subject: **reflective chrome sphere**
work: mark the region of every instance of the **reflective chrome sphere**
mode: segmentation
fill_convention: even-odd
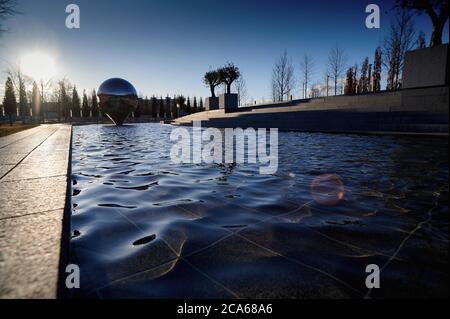
[[[97,93],[100,99],[99,108],[117,125],[121,125],[132,112],[136,110],[138,103],[138,99],[136,91],[132,84],[125,80],[120,78],[112,78],[103,82],[100,86]]]

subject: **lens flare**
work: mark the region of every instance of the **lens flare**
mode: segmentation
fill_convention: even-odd
[[[311,186],[311,191],[312,197],[314,201],[322,205],[333,206],[339,203],[343,199],[345,194],[345,190],[344,185],[338,176],[334,174],[324,174],[318,176],[312,181]]]

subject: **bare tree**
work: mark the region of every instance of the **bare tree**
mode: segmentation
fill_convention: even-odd
[[[331,78],[334,82],[334,87],[335,95],[337,95],[337,84],[339,80],[342,76],[346,65],[346,61],[347,59],[344,50],[337,45],[336,43],[336,47],[332,48],[328,57],[328,65],[329,73]]]
[[[240,106],[246,103],[248,98],[248,94],[246,84],[246,82],[242,75],[234,82],[234,88],[236,92],[238,95],[238,105]]]
[[[385,38],[383,55],[384,57],[384,63],[388,70],[388,80],[387,89],[390,90],[399,89],[401,86],[401,70],[403,69],[405,53],[414,48],[415,40],[415,34],[412,16],[408,11],[400,9],[397,15],[391,23],[389,35]]]
[[[308,84],[310,80],[313,73],[314,63],[314,59],[310,56],[305,54],[302,59],[300,63],[300,67],[302,80],[304,84],[304,96],[307,97],[308,95]]]
[[[276,61],[272,73],[272,78],[271,82],[272,92],[272,96],[274,101],[283,101],[285,97],[288,100],[292,90],[295,85],[294,70],[294,66],[290,57],[289,59],[286,50]]]
[[[17,13],[15,9],[17,3],[16,0],[0,0],[0,34],[5,31],[2,26],[2,23],[9,17]]]
[[[320,83],[316,82],[311,87],[310,94],[311,98],[316,98],[320,97],[322,93],[321,94],[322,89]]]
[[[374,58],[374,68],[372,78],[372,91],[376,92],[380,91],[381,87],[380,81],[381,82],[382,62],[382,51],[380,47],[377,47]]]
[[[359,80],[357,75],[358,73],[358,66],[359,65],[355,64],[353,74],[353,90],[352,90],[354,94],[359,93],[359,85],[358,87]]]
[[[426,13],[430,17],[433,27],[430,43],[430,48],[442,44],[442,37],[444,29],[446,22],[449,18],[449,0],[397,0],[397,5],[402,8],[415,11],[419,14]]]

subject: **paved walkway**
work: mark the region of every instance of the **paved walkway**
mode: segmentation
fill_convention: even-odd
[[[57,297],[57,291],[64,211],[66,203],[66,195],[71,135],[71,125],[54,124],[44,125],[0,138],[0,298],[53,298]]]

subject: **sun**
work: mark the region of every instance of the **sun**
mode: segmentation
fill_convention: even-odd
[[[49,55],[45,53],[41,52],[33,52],[22,56],[20,63],[21,71],[26,75],[31,76],[35,81],[42,80],[48,80],[55,76],[57,71],[55,62],[53,58]]]

